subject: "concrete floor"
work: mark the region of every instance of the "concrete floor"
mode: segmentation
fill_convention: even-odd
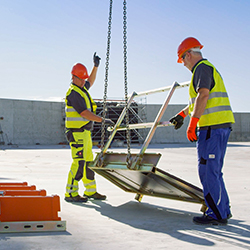
[[[224,177],[231,202],[233,217],[227,226],[201,226],[193,224],[192,217],[200,214],[200,205],[196,204],[166,199],[144,196],[141,203],[134,200],[134,194],[126,193],[99,175],[96,176],[98,191],[108,196],[107,201],[91,201],[81,204],[71,204],[64,201],[64,195],[67,176],[71,162],[70,151],[69,147],[61,145],[55,146],[37,146],[31,147],[25,146],[13,147],[0,147],[0,182],[22,182],[27,181],[29,185],[36,185],[37,190],[45,189],[48,195],[56,194],[60,196],[61,208],[59,215],[66,224],[67,228],[65,232],[4,233],[0,235],[0,249],[16,249],[20,250],[33,249],[82,249],[87,250],[112,249],[134,249],[138,250],[147,249],[250,249],[250,218],[249,213],[250,195],[250,169],[249,165],[250,153],[250,143],[229,143],[224,168]],[[194,144],[165,144],[163,145],[151,145],[146,152],[159,152],[163,155],[157,167],[185,180],[201,188],[197,172],[196,148]],[[118,152],[127,150],[116,148],[111,150]],[[83,194],[83,185],[80,183],[80,194]],[[138,148],[134,147],[132,152],[138,152]],[[94,151],[98,151],[97,147]]]

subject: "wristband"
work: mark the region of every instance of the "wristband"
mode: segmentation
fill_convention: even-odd
[[[177,114],[181,116],[184,118],[186,117],[186,116],[183,110],[179,113]]]

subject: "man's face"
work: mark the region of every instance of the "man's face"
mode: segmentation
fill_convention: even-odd
[[[79,79],[80,87],[83,87],[85,85],[85,81],[87,80],[84,79],[80,79],[82,78],[77,77],[78,81]]]
[[[84,79],[80,79],[82,84],[81,88],[82,87],[85,85],[86,80]]]
[[[192,58],[191,51],[189,51],[185,52],[182,56],[182,60],[185,67],[187,67],[191,72],[193,65],[191,60]]]
[[[81,88],[85,85],[86,79],[82,79],[78,77],[73,75],[73,79],[74,83],[81,87]]]

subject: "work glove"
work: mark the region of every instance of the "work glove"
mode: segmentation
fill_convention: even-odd
[[[98,67],[101,59],[97,54],[96,56],[96,51],[93,56],[93,60],[95,68],[96,67]]]
[[[111,119],[105,118],[104,121],[105,124],[108,125],[114,126],[115,124]]]
[[[176,130],[180,128],[183,124],[183,122],[186,116],[184,113],[184,111],[182,111],[180,112],[169,120],[169,122],[171,122],[174,126],[174,127]]]
[[[187,137],[189,141],[193,142],[197,141],[196,129],[198,121],[199,121],[199,118],[195,117],[191,117],[188,128],[187,129]]]

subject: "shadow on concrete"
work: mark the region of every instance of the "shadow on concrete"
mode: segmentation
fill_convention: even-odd
[[[218,241],[233,245],[234,246],[249,249],[250,247],[250,225],[244,225],[244,221],[230,219],[228,226],[207,226],[195,225],[192,221],[193,216],[197,216],[198,215],[183,210],[171,209],[146,203],[142,203],[131,201],[116,207],[113,206],[105,202],[99,201],[91,201],[95,205],[87,204],[75,204],[75,205],[93,208],[102,215],[119,222],[130,226],[137,229],[150,231],[152,232],[168,234],[172,237],[182,241],[202,246],[214,246]]]
[[[14,180],[11,178],[6,178],[0,177],[0,181],[2,182],[3,181],[8,181],[6,180],[10,181],[8,180]]]
[[[45,231],[46,232],[30,232],[24,233],[26,232],[9,233],[4,233],[0,234],[0,245],[1,245],[1,241],[6,241],[13,237],[28,237],[45,236],[60,236],[58,235],[68,236],[72,235],[72,234],[66,231],[53,232],[49,232]],[[1,250],[1,247],[0,248]]]
[[[50,149],[54,150],[53,149],[59,150],[57,149],[70,149],[70,146],[68,145],[5,145],[7,146],[2,146],[1,145],[0,150],[20,150],[18,149],[25,150],[37,150]]]

